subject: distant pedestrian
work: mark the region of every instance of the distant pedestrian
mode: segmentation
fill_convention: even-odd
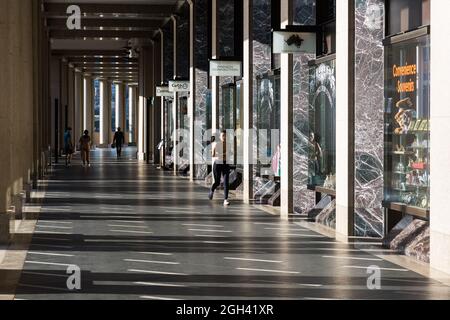
[[[72,130],[69,126],[65,131],[64,136],[64,151],[66,159],[66,166],[70,166],[71,164],[71,162],[74,151],[72,139]]]
[[[220,186],[222,175],[224,179],[224,206],[228,206],[230,204],[228,200],[229,192],[229,182],[230,168],[227,162],[227,150],[226,131],[222,131],[220,135],[220,142],[212,142],[213,176],[214,181],[209,194],[209,199],[212,200],[214,196],[214,192]]]
[[[89,167],[91,166],[90,161],[91,139],[89,135],[89,131],[85,129],[84,134],[80,139],[79,142],[81,153],[83,163],[83,167],[84,166],[88,165]]]
[[[119,159],[122,155],[122,148],[125,143],[125,137],[120,127],[117,130],[117,131],[114,136],[113,144],[115,147],[117,152],[117,156]]]

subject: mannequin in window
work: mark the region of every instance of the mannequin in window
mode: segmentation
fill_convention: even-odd
[[[323,152],[321,147],[320,144],[321,140],[320,135],[312,132],[310,135],[310,144],[311,142],[313,148],[313,152],[312,159],[314,167],[314,174],[319,177],[322,173],[322,169],[321,165],[323,156]]]

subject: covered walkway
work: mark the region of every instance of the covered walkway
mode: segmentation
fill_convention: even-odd
[[[339,243],[297,223],[283,221],[255,207],[236,201],[228,208],[224,208],[220,199],[209,202],[206,189],[181,177],[177,177],[132,160],[136,150],[129,148],[123,160],[116,160],[113,153],[107,150],[94,151],[92,168],[83,168],[78,159],[70,169],[59,164],[48,183],[39,216],[16,291],[16,299],[240,299],[449,299],[450,288],[379,258],[375,254],[388,253],[375,244],[361,243],[357,244]],[[381,269],[381,290],[368,290],[368,267],[375,265]],[[81,269],[81,290],[67,289],[68,269],[74,266]]]

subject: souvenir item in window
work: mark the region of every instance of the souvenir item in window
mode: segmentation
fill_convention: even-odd
[[[420,126],[422,122],[421,118],[420,120],[419,118],[416,122],[415,126],[413,130],[414,131],[418,131]]]
[[[426,131],[428,126],[428,120],[423,120],[419,129],[419,131]]]
[[[413,118],[413,103],[412,103],[410,98],[406,98],[397,102],[396,106],[399,110],[395,116],[394,118],[398,127],[393,131],[397,134],[403,134],[408,132],[411,122]]]

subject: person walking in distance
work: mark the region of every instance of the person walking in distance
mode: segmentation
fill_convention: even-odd
[[[69,126],[65,131],[64,136],[64,150],[66,158],[65,160],[66,162],[66,166],[70,166],[71,164],[71,162],[74,151],[72,140],[72,130]]]
[[[227,162],[227,150],[226,131],[222,131],[220,135],[220,142],[212,142],[212,150],[213,172],[213,184],[209,193],[209,199],[212,200],[213,199],[215,190],[219,187],[221,181],[222,175],[224,182],[224,206],[228,206],[230,204],[228,200],[229,192],[229,182],[230,168]]]
[[[117,131],[114,136],[113,145],[115,145],[115,146],[117,153],[117,157],[120,158],[122,154],[122,148],[125,142],[125,137],[120,127],[117,130]]]
[[[83,166],[89,165],[87,166],[91,167],[90,160],[91,138],[89,135],[89,131],[85,129],[84,134],[80,139],[79,142],[81,153],[83,164]]]

